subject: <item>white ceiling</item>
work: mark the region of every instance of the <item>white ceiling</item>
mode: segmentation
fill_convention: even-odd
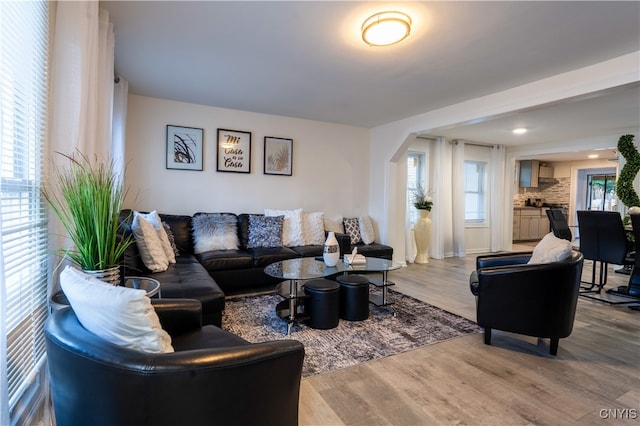
[[[219,107],[309,119],[370,128],[607,60],[640,50],[640,2],[535,2],[465,2],[461,1],[419,2],[259,1],[255,2],[101,1],[101,7],[109,10],[116,37],[115,59],[117,72],[129,81],[130,93]],[[637,85],[591,97],[500,117],[491,117],[479,124],[436,130],[439,136],[510,145],[557,142],[620,132],[639,131],[640,93]],[[410,13],[414,23],[410,37],[398,45],[380,48],[365,46],[359,34],[361,23],[374,12],[392,9]],[[517,140],[509,132],[515,125],[526,125],[532,131]]]

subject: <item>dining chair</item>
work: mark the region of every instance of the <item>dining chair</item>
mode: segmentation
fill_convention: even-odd
[[[564,239],[572,242],[572,233],[568,225],[565,215],[561,209],[550,208],[545,211],[548,217],[553,234],[558,238]]]
[[[636,303],[640,301],[640,256],[636,254],[640,252],[640,214],[631,214],[630,216],[632,229],[634,240],[635,252],[634,261],[627,286],[620,286],[614,289],[607,290],[607,293],[612,294],[637,298],[637,299],[629,303]]]
[[[629,250],[627,238],[621,216],[618,212],[602,211],[577,211],[579,234],[579,240],[580,252],[583,253],[585,259],[593,261],[592,278],[591,282],[582,282],[590,285],[583,288],[582,293],[600,293],[607,282],[607,268],[609,263],[619,265],[630,265],[634,263],[634,259],[629,256]],[[599,272],[599,279],[596,284],[596,271],[598,263],[600,267]]]

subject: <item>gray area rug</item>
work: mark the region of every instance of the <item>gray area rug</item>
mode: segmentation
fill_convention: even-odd
[[[377,307],[370,304],[370,317],[363,321],[352,321],[340,320],[338,327],[327,330],[312,329],[303,323],[296,323],[290,337],[286,337],[287,323],[276,316],[275,305],[284,299],[275,294],[257,295],[227,299],[221,327],[253,343],[291,338],[302,342],[305,347],[305,357],[303,369],[303,378],[352,366],[464,335],[480,332],[480,328],[473,322],[398,292],[390,291],[390,300],[394,303],[389,307]]]

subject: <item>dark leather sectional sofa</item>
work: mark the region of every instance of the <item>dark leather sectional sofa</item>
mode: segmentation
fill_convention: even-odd
[[[192,216],[184,215],[160,214],[162,221],[168,224],[172,231],[179,254],[176,258],[176,264],[170,265],[166,272],[152,273],[144,266],[135,243],[130,246],[124,256],[124,276],[148,276],[158,280],[161,285],[161,294],[163,298],[188,298],[200,300],[202,304],[203,323],[221,326],[222,312],[224,308],[225,294],[245,293],[275,287],[279,280],[264,274],[264,268],[271,263],[293,258],[322,256],[323,245],[291,247],[261,248],[247,248],[249,229],[249,214],[234,214],[238,220],[238,234],[240,245],[239,250],[220,250],[194,254],[194,247],[192,227]],[[366,256],[391,259],[393,254],[392,247],[376,243],[365,245],[357,244],[358,252]],[[340,234],[338,238],[342,254],[351,252],[352,248],[348,235]],[[122,212],[121,217],[125,234],[130,234],[132,212],[127,210]]]

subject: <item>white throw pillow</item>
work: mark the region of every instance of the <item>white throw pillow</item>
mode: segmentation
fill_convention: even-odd
[[[282,237],[282,242],[284,246],[292,247],[305,245],[302,228],[302,209],[288,210],[284,210],[264,209],[264,215],[271,217],[284,216],[283,230]]]
[[[304,245],[323,245],[325,240],[324,217],[324,212],[303,212],[302,217],[302,227],[304,239]]]
[[[362,216],[358,218],[360,235],[363,242],[368,245],[374,242],[375,238],[373,225],[369,216]]]
[[[139,251],[144,264],[151,272],[162,272],[168,269],[169,262],[157,232],[153,225],[145,219],[139,214],[134,214],[134,217],[131,228]]]
[[[68,265],[60,275],[60,285],[79,321],[86,330],[114,344],[134,350],[153,353],[167,353],[174,352],[169,334],[161,328],[159,319],[151,303],[144,290],[135,289],[107,284]]]
[[[333,232],[339,234],[344,234],[345,232],[344,226],[343,223],[343,219],[342,217],[335,219],[327,218],[325,214],[324,222],[324,226],[326,231],[329,232]]]
[[[551,232],[542,238],[542,239],[536,246],[533,251],[533,253],[528,263],[531,264],[548,263],[555,262],[567,259],[571,255],[572,251],[571,242],[567,240],[558,238]]]
[[[152,224],[156,231],[160,240],[161,244],[169,263],[172,264],[176,263],[175,253],[172,246],[167,233],[163,225],[160,217],[156,210],[146,214],[134,211],[134,215],[140,215],[150,223]]]

